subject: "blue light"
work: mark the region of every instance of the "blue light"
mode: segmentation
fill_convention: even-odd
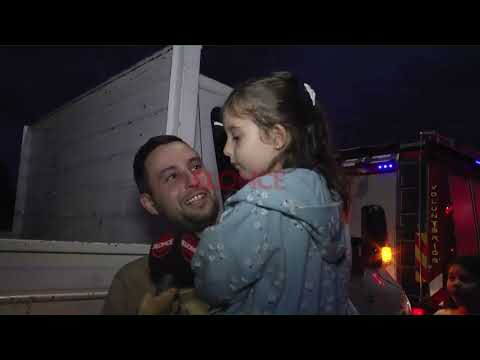
[[[392,171],[395,167],[395,162],[387,162],[383,163],[377,164],[377,169],[381,170],[382,171],[391,169]],[[480,160],[478,160],[478,164],[480,165]]]
[[[480,165],[480,160],[476,160],[475,163],[478,165]]]

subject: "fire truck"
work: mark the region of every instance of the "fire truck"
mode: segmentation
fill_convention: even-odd
[[[343,166],[351,180],[352,204],[350,218],[352,239],[361,239],[370,258],[374,255],[391,257],[384,265],[387,272],[402,286],[411,302],[413,309],[425,309],[425,303],[433,309],[446,298],[446,275],[448,263],[456,256],[467,255],[479,255],[480,249],[480,153],[458,144],[454,140],[441,136],[437,131],[421,131],[417,142],[410,143],[352,148],[341,150],[340,155]],[[375,218],[381,219],[383,215],[387,221],[376,221]],[[384,228],[384,236],[379,236]]]

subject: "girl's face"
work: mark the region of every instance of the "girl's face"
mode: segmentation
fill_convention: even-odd
[[[255,123],[251,118],[233,116],[225,112],[223,121],[227,137],[227,141],[224,148],[224,154],[229,157],[231,163],[239,172],[241,177],[247,180],[251,180],[268,172],[281,170],[282,167],[280,163],[271,164],[275,157],[281,152],[275,148],[273,141],[263,142],[261,138],[270,140]]]
[[[454,263],[450,268],[448,272],[447,289],[449,293],[458,306],[464,304],[466,300],[471,299],[480,289],[479,284],[476,280],[471,273],[470,273],[460,265]]]

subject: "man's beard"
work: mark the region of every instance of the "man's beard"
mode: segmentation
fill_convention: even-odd
[[[218,215],[219,210],[219,206],[217,202],[213,200],[211,210],[206,214],[198,214],[194,213],[190,214],[182,214],[182,215],[178,222],[181,227],[184,231],[195,232],[201,232],[207,227],[214,224]]]
[[[181,232],[201,232],[207,227],[215,223],[219,212],[219,204],[215,199],[211,199],[211,206],[210,211],[201,213],[195,212],[188,212],[183,211],[180,213],[172,214],[167,211],[162,211],[160,204],[156,204],[156,207],[160,214],[166,214],[164,215],[172,226],[176,228]]]

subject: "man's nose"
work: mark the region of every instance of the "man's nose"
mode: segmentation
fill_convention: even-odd
[[[200,180],[197,173],[187,172],[186,179],[186,186],[189,187],[198,187],[200,183]]]

